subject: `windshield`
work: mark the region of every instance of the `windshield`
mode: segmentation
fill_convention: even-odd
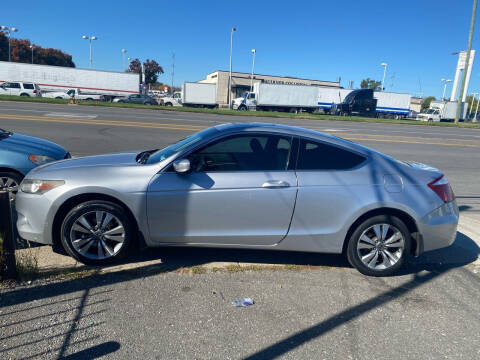
[[[164,160],[169,157],[185,149],[194,144],[199,143],[203,140],[209,137],[214,133],[218,131],[214,128],[209,128],[197,133],[196,133],[173,144],[163,149],[157,151],[151,154],[145,162],[147,164],[152,164],[157,163]]]
[[[429,114],[433,114],[434,113],[436,109],[428,109],[426,113]]]

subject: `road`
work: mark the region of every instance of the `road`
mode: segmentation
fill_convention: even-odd
[[[80,156],[121,151],[163,147],[204,128],[227,122],[272,122],[305,127],[330,133],[351,140],[380,151],[402,160],[412,160],[428,164],[443,170],[452,184],[460,204],[470,209],[480,210],[480,184],[479,180],[480,158],[480,129],[451,128],[427,126],[345,122],[316,120],[215,115],[211,114],[132,109],[49,104],[4,102],[0,102],[0,127],[45,138],[60,144],[69,149],[74,156]]]
[[[460,231],[453,246],[412,260],[400,275],[388,278],[371,278],[360,275],[339,256],[313,254],[207,249],[154,249],[140,255],[152,259],[162,258],[161,265],[147,265],[128,270],[79,279],[73,277],[46,283],[39,281],[12,289],[0,288],[0,357],[6,359],[136,359],[358,359],[469,359],[480,358],[480,278],[479,249],[472,237]],[[203,128],[225,122],[265,121],[298,125],[331,133],[379,150],[402,160],[415,160],[443,169],[452,183],[461,205],[462,216],[477,216],[480,210],[480,186],[478,180],[480,165],[480,130],[466,129],[308,120],[239,117],[161,111],[0,102],[0,127],[49,139],[65,146],[76,156],[126,150],[162,147]],[[287,270],[219,271],[185,275],[185,267],[213,262],[292,264]],[[230,301],[238,297],[252,297],[256,304],[247,308],[234,308]]]

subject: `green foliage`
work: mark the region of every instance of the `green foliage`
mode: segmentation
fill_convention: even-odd
[[[34,64],[49,65],[69,67],[76,67],[72,60],[72,56],[57,49],[49,48],[44,48],[40,46],[34,45],[28,39],[23,39],[11,38],[11,58],[12,62],[31,63],[32,61],[32,50],[29,46],[33,45],[33,60]],[[0,61],[8,61],[8,38],[4,33],[0,31]]]
[[[158,75],[164,73],[163,69],[155,60],[151,60],[147,59],[143,64],[145,75],[145,84],[155,84],[158,79]],[[140,74],[142,70],[142,66],[140,60],[137,58],[130,62],[127,72],[137,73]]]
[[[425,98],[424,99],[422,103],[421,108],[422,111],[429,108],[430,107],[430,103],[437,99],[433,96],[429,96]]]
[[[381,82],[368,78],[361,80],[361,82],[360,87],[363,89],[374,89],[372,90],[377,91],[381,90]]]

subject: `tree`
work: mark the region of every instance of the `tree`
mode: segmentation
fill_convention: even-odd
[[[365,88],[372,89],[375,91],[377,91],[381,90],[381,82],[368,78],[362,80],[360,86],[363,89],[367,89]]]
[[[163,69],[155,60],[151,60],[147,59],[144,63],[145,81],[146,84],[151,84],[157,82],[159,73],[160,74],[164,73]]]
[[[433,101],[437,99],[433,96],[429,96],[425,98],[424,99],[421,105],[421,109],[422,111],[429,108],[430,106],[431,101]]]
[[[34,63],[38,64],[71,67],[76,67],[72,60],[72,56],[57,49],[49,48],[43,48],[40,46],[34,45]],[[32,44],[30,40],[13,38],[11,40],[11,62],[31,63],[32,59],[31,57],[32,51],[30,47]],[[0,31],[0,61],[8,61],[8,38],[4,33]]]
[[[141,72],[141,63],[139,59],[137,58],[130,62],[129,67],[127,70],[127,72],[137,73],[140,74]]]
[[[151,60],[147,59],[143,64],[145,75],[145,84],[155,84],[158,79],[158,75],[164,73],[163,69],[155,60]],[[140,74],[142,69],[140,60],[137,58],[130,62],[129,68],[128,68],[127,72],[138,73]]]

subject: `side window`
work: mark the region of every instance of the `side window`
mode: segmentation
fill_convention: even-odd
[[[8,87],[16,89],[20,89],[21,88],[19,83],[12,83],[8,84],[11,85]]]
[[[24,89],[28,89],[33,90],[34,88],[33,84],[25,83],[24,82],[23,87]]]
[[[250,99],[253,100],[255,99],[255,93],[250,93],[249,96]]]
[[[362,163],[365,159],[364,157],[352,152],[335,146],[309,140],[301,139],[297,164],[297,170],[345,170],[350,169]]]
[[[221,139],[195,152],[189,156],[192,166],[193,172],[245,171],[266,171],[285,170],[287,169],[291,146],[291,138],[287,137],[274,135],[253,134],[251,135],[236,135]]]

